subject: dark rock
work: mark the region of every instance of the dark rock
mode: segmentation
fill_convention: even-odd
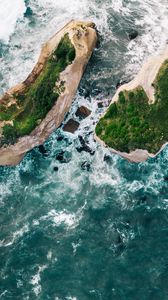
[[[27,18],[33,15],[33,13],[32,9],[28,6],[24,14],[24,17],[28,17]]]
[[[140,199],[142,203],[147,202],[147,196],[145,195],[140,198]]]
[[[96,154],[95,153],[95,151],[90,148],[86,143],[82,136],[79,136],[79,140],[81,145],[81,147],[77,147],[76,150],[80,153],[84,151],[90,153],[92,155]]]
[[[78,137],[80,142],[83,147],[84,145],[85,147],[86,143],[84,139],[80,134]]]
[[[75,114],[76,114],[77,117],[79,117],[79,119],[83,119],[87,117],[91,114],[91,111],[86,107],[84,106],[82,106],[78,108]]]
[[[30,4],[30,0],[24,0],[26,7]]]
[[[89,98],[90,96],[90,90],[85,88],[80,88],[79,90],[79,94],[85,98]]]
[[[76,121],[72,119],[71,119],[64,125],[63,130],[68,132],[73,133],[77,130],[80,124]]]
[[[97,96],[102,93],[102,90],[96,88],[92,90],[92,95],[96,97]]]
[[[58,142],[62,141],[64,138],[63,136],[58,136],[57,139]]]
[[[98,108],[103,108],[105,106],[104,103],[105,102],[98,102]]]
[[[137,205],[141,205],[147,202],[148,199],[146,195],[144,195],[140,197],[137,202]]]
[[[59,170],[58,166],[56,166],[52,169],[56,172]]]
[[[40,145],[38,148],[39,152],[42,154],[44,155],[42,156],[48,156],[47,150],[45,149],[44,145]]]
[[[86,135],[87,137],[91,135],[93,132],[93,130],[89,131],[86,133]],[[89,130],[89,129],[88,128],[88,130]]]
[[[67,146],[72,144],[72,141],[68,138],[64,136],[61,136],[61,135],[57,137],[57,141],[59,142],[63,141],[66,145]]]
[[[138,31],[136,30],[131,30],[128,34],[129,40],[133,40],[134,39],[138,36]]]
[[[104,161],[109,163],[110,161],[111,163],[111,156],[106,154],[104,156],[104,160],[103,158]]]
[[[118,81],[116,85],[116,89],[117,89],[124,84],[126,84],[130,81],[124,80],[122,81]]]
[[[71,159],[71,154],[69,152],[65,151],[59,151],[61,152],[57,153],[55,159],[56,157],[56,161],[57,160],[61,163],[68,163]]]
[[[91,168],[90,163],[89,163],[86,161],[84,161],[81,165],[81,169],[83,170],[90,171]]]
[[[124,241],[123,240],[121,236],[119,234],[116,242],[116,248],[117,246],[116,250],[116,254],[119,255],[124,251],[125,247]]]
[[[168,176],[166,176],[165,175],[164,180],[168,182]]]

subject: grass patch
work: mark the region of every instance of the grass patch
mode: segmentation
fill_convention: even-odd
[[[156,153],[164,143],[168,141],[168,65],[168,60],[166,60],[160,69],[154,83],[156,103],[149,105],[148,102],[148,98],[144,90],[140,87],[137,88],[131,91],[124,91],[120,92],[118,102],[111,104],[105,115],[100,119],[96,127],[96,135],[110,147],[123,152],[129,152],[138,149],[146,149],[151,153]]]
[[[55,103],[59,96],[64,90],[64,83],[61,83],[61,87],[56,86],[56,82],[58,82],[60,74],[75,58],[75,49],[70,40],[67,33],[62,39],[59,44],[56,50],[52,54],[49,58],[46,64],[44,70],[40,74],[32,85],[27,88],[24,94],[19,94],[13,95],[17,100],[17,105],[12,105],[8,108],[4,103],[0,105],[0,121],[13,121],[13,125],[5,125],[3,128],[3,136],[1,139],[1,144],[8,143],[14,143],[20,137],[30,134],[33,129],[41,122],[52,107]]]

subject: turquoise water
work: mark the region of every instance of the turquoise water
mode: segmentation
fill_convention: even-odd
[[[96,121],[105,108],[98,108],[98,101],[103,101],[106,107],[114,92],[116,84],[121,80],[129,80],[134,76],[148,56],[160,51],[165,46],[167,38],[168,12],[166,0],[159,4],[156,0],[136,1],[91,1],[50,1],[16,1],[17,8],[17,14],[10,14],[12,26],[4,33],[0,25],[0,61],[1,65],[0,74],[1,81],[0,92],[3,93],[6,89],[24,78],[31,70],[38,56],[41,44],[71,18],[95,20],[100,34],[100,42],[87,68],[67,119],[75,115],[76,108],[82,104],[86,105],[92,110],[92,114],[80,123],[78,131],[73,135],[63,132],[61,128],[54,133],[45,144],[46,153],[41,153],[38,148],[28,153],[22,162],[16,167],[0,167],[0,299],[5,300],[9,299],[30,300],[34,299],[73,300],[168,300],[168,259],[167,255],[168,239],[168,147],[158,157],[141,164],[131,164],[115,155],[113,155],[93,141],[93,133]],[[84,152],[79,153],[76,148],[80,146],[79,134],[83,136],[90,148],[94,151],[94,155]],[[55,159],[59,151],[65,151],[69,162],[61,163]],[[138,38],[130,42],[128,38],[129,31],[133,29],[139,30]],[[7,29],[8,22],[2,1],[0,1],[1,9],[4,13],[1,21]],[[28,11],[25,17],[26,5],[31,7],[33,14]],[[89,167],[82,168],[85,161]],[[7,3],[12,10],[13,4]],[[58,171],[53,170],[58,166]]]

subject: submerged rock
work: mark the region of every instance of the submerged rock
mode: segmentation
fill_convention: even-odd
[[[89,163],[86,161],[84,161],[81,165],[81,169],[83,170],[90,171],[91,167],[90,163]]]
[[[129,40],[132,40],[136,38],[139,34],[137,30],[131,30],[128,34]]]
[[[97,104],[98,108],[103,108],[105,106],[105,102],[101,101],[100,100]]]
[[[57,141],[59,142],[64,140],[64,136],[61,136],[61,135],[57,137]]]
[[[87,152],[91,154],[92,155],[96,154],[95,153],[95,151],[90,148],[87,144],[82,136],[79,136],[79,140],[81,145],[80,147],[76,147],[76,150],[80,153],[84,151],[85,152]]]
[[[111,163],[112,159],[113,158],[109,155],[105,154],[104,157],[104,159],[103,160],[108,163]]]
[[[24,17],[27,17],[28,18],[33,15],[33,9],[32,11],[31,7],[28,6],[26,9],[25,14],[24,12]]]
[[[116,85],[116,89],[117,89],[124,84],[127,84],[129,82],[126,80],[122,80],[124,81],[118,81]]]
[[[97,39],[97,34],[95,29],[95,25],[91,22],[87,22],[71,21],[50,39],[43,47],[38,61],[33,70],[25,81],[7,91],[5,95],[0,100],[0,165],[15,165],[19,163],[27,152],[37,146],[42,145],[52,132],[59,127],[63,120],[65,115],[69,110],[86,65],[96,45]],[[54,76],[50,76],[50,84],[46,84],[47,78],[52,71]],[[34,91],[38,92],[33,97],[31,96]],[[59,68],[55,69],[58,62]]]
[[[71,158],[71,153],[67,151],[62,151],[64,150],[60,151],[61,152],[57,153],[55,159],[56,157],[56,161],[57,160],[61,163],[66,163],[70,162]]]
[[[42,156],[48,156],[48,153],[44,146],[45,145],[40,145],[38,148],[40,153],[44,155]]]
[[[68,132],[73,133],[78,129],[80,124],[78,124],[80,123],[72,119],[71,119],[63,126],[63,130]]]
[[[58,166],[56,166],[52,169],[56,172],[59,170]]]

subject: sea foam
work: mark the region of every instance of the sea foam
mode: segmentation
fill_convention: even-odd
[[[2,40],[7,43],[8,43],[11,35],[14,32],[17,20],[23,17],[23,15],[26,9],[25,4],[23,0],[16,0],[13,2],[9,0],[0,0],[0,40]]]

